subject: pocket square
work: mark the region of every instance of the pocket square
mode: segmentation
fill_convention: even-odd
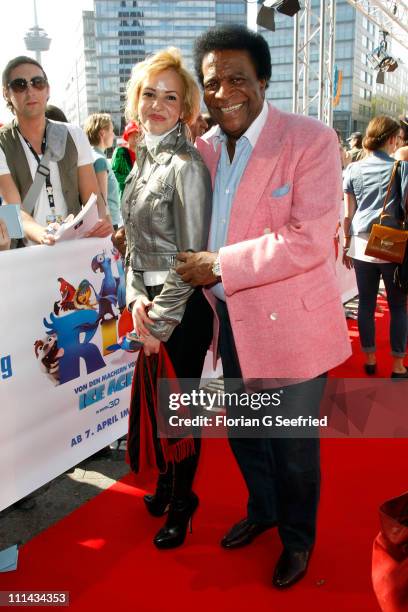
[[[291,185],[288,182],[280,187],[272,191],[272,197],[280,197],[286,195],[290,190]]]

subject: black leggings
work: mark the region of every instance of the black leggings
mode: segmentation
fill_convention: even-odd
[[[188,300],[182,321],[174,330],[168,341],[164,344],[178,378],[200,378],[206,354],[212,338],[212,329],[213,315],[212,310],[201,290],[197,289]],[[172,495],[178,499],[188,497],[191,491],[194,478],[197,468],[200,454],[201,442],[200,438],[194,438],[195,454],[178,463],[168,465],[166,473],[160,475],[158,483],[172,485]],[[162,286],[148,287],[149,299],[153,299],[162,290]]]

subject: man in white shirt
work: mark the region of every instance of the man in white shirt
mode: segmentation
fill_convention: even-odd
[[[45,110],[50,90],[46,75],[40,64],[30,57],[21,56],[10,60],[2,74],[3,95],[15,118],[13,125],[4,127],[0,136],[0,175],[12,174],[22,202],[27,181],[24,176],[24,164],[14,165],[15,158],[4,145],[5,141],[1,139],[5,130],[17,130],[18,140],[16,144],[16,152],[24,151],[31,177],[28,182],[33,182],[39,164],[46,147],[46,123]],[[63,219],[72,211],[71,201],[86,203],[92,192],[98,194],[98,207],[100,219],[91,232],[90,236],[103,237],[112,233],[112,225],[105,204],[100,195],[93,165],[92,152],[87,139],[81,128],[70,124],[65,124],[68,130],[67,144],[70,140],[71,151],[74,151],[76,168],[68,169],[66,176],[61,174],[62,164],[53,161],[49,163],[49,179],[43,185],[32,215],[22,209],[22,214],[25,234],[28,244],[53,244],[54,239],[49,226]]]

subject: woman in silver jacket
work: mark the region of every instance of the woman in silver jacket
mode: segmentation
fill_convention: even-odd
[[[164,344],[178,378],[200,378],[206,353],[212,336],[212,312],[200,289],[194,289],[175,272],[176,254],[181,251],[201,251],[207,247],[211,208],[212,191],[209,173],[198,152],[186,138],[186,124],[192,122],[198,114],[200,101],[199,90],[193,78],[183,66],[180,52],[173,47],[155,54],[134,67],[128,86],[126,116],[137,121],[142,128],[143,138],[137,148],[135,165],[126,182],[122,199],[122,211],[126,235],[126,288],[127,306],[132,313],[135,330],[142,339],[145,356],[159,352],[160,342]],[[155,494],[145,496],[144,501],[149,512],[155,516],[162,516],[168,510],[166,523],[155,536],[154,543],[158,548],[172,548],[183,544],[188,524],[198,505],[198,499],[192,488],[200,451],[200,439],[194,440],[195,453],[177,463],[168,463],[167,471],[159,476]]]

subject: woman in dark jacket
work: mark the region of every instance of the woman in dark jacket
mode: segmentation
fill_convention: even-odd
[[[158,353],[162,342],[179,378],[200,378],[206,353],[212,336],[212,312],[200,289],[195,289],[183,281],[175,270],[176,256],[179,251],[201,251],[207,247],[211,208],[212,193],[209,173],[199,154],[186,138],[185,125],[193,121],[199,111],[199,92],[196,83],[184,67],[178,49],[171,48],[159,52],[134,67],[127,94],[127,118],[136,120],[143,132],[143,138],[137,146],[135,165],[127,180],[122,199],[122,211],[126,234],[127,306],[132,313],[135,329],[141,338],[144,352],[147,357]],[[164,473],[159,476],[156,493],[144,497],[147,508],[152,515],[162,516],[168,507],[167,521],[153,540],[157,548],[171,548],[183,544],[188,524],[198,505],[198,499],[191,489],[199,457],[200,441],[197,437],[194,441],[194,453],[178,462],[169,462]]]
[[[368,154],[364,159],[349,166],[346,171],[344,181],[345,203],[345,216],[344,227],[345,239],[343,261],[348,268],[354,267],[356,276],[359,294],[358,325],[362,349],[366,356],[365,370],[367,374],[374,375],[377,368],[376,361],[375,328],[374,316],[380,279],[384,281],[391,320],[390,333],[391,352],[393,359],[391,378],[408,378],[408,372],[403,362],[406,353],[407,333],[407,296],[395,286],[393,280],[396,264],[368,256],[365,252],[372,224],[379,222],[387,190],[392,174],[395,161],[390,155],[395,151],[400,126],[396,120],[386,116],[377,116],[369,122],[363,144]],[[398,170],[393,181],[385,211],[387,215],[385,224],[396,228],[400,227],[404,214],[403,210],[408,188],[408,163],[400,162]]]

